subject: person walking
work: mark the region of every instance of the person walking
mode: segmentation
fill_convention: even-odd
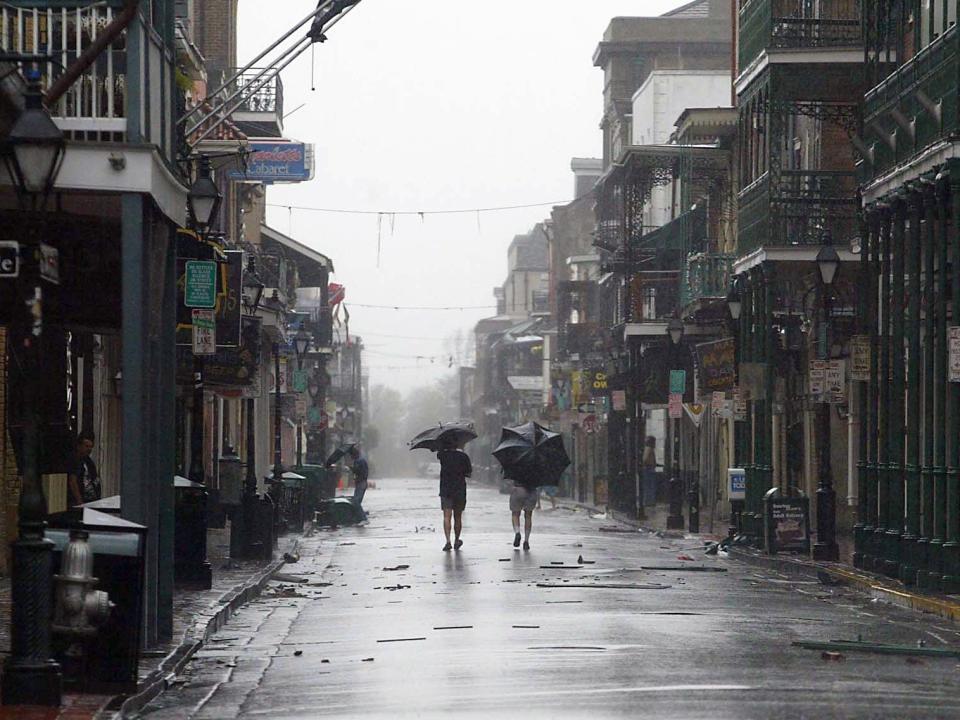
[[[529,540],[532,529],[532,516],[539,500],[539,487],[514,480],[514,484],[510,495],[509,504],[512,517],[512,524],[514,532],[514,548],[519,547],[521,543],[520,520],[521,511],[524,515],[523,550],[530,550]]]
[[[643,505],[646,507],[653,507],[656,503],[656,492],[657,488],[656,473],[657,462],[656,455],[656,438],[653,436],[648,436],[645,442],[645,446],[642,458],[643,498]]]
[[[97,467],[91,456],[95,441],[95,437],[92,432],[85,430],[80,432],[77,438],[72,463],[68,473],[68,506],[75,506],[101,499],[102,489]]]
[[[355,488],[352,500],[360,510],[365,519],[367,514],[362,507],[362,502],[368,486],[369,467],[366,459],[362,457],[358,446],[353,445],[348,452],[351,467],[354,477]]]
[[[454,441],[450,440],[445,442],[437,454],[441,467],[439,492],[443,514],[443,525],[446,542],[442,551],[459,550],[463,543],[461,539],[462,525],[462,516],[466,503],[466,478],[472,476],[472,465],[468,456]],[[454,543],[450,543],[451,525],[452,523],[455,536]]]

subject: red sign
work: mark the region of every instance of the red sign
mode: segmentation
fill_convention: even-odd
[[[345,298],[345,288],[342,284],[330,282],[328,285],[328,305],[332,308],[341,303]]]

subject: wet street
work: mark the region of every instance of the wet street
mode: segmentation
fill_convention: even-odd
[[[956,658],[911,658],[854,653],[834,657],[790,645],[796,640],[857,640],[916,645],[960,644],[957,630],[942,622],[877,603],[837,586],[787,579],[701,551],[696,540],[665,539],[566,508],[536,512],[530,551],[513,548],[507,497],[490,488],[470,488],[461,551],[445,553],[435,480],[378,480],[364,500],[371,517],[367,527],[321,530],[303,541],[300,562],[288,565],[263,596],[246,607],[197,654],[171,688],[143,711],[149,720],[204,718],[430,717],[727,718],[960,718],[960,667]]]

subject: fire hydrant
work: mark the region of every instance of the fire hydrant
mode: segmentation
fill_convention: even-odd
[[[56,601],[52,631],[64,637],[70,643],[65,655],[64,675],[67,681],[83,676],[84,643],[94,637],[98,627],[107,620],[114,606],[107,593],[92,589],[98,581],[93,575],[93,553],[88,543],[89,533],[81,529],[73,529],[70,533],[70,540],[63,552],[60,574],[53,576],[56,583]]]

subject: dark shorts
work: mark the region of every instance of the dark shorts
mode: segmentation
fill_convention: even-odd
[[[441,509],[446,510],[452,510],[459,513],[464,511],[466,503],[466,493],[449,496],[440,495],[441,503]]]

